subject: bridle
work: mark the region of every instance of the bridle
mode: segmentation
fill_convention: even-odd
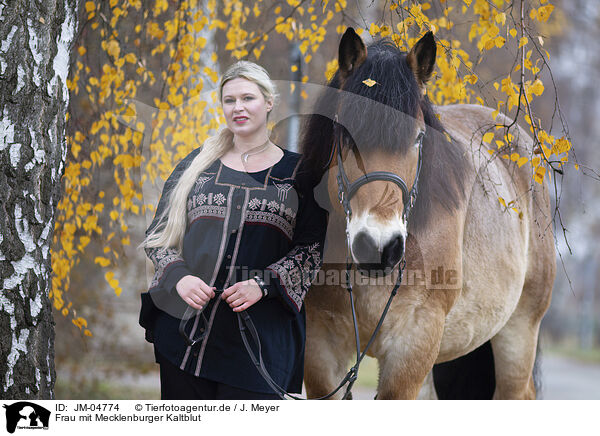
[[[339,390],[343,384],[348,383],[343,399],[348,399],[351,394],[351,390],[358,374],[359,366],[376,337],[384,321],[388,311],[401,283],[406,261],[404,255],[399,263],[397,279],[378,322],[369,339],[363,351],[361,351],[359,334],[350,273],[353,265],[350,240],[349,226],[352,213],[350,201],[361,186],[373,181],[388,181],[397,184],[402,191],[404,207],[402,218],[406,226],[411,211],[415,203],[418,193],[418,184],[422,162],[422,141],[426,132],[420,132],[417,138],[418,154],[417,166],[414,180],[410,192],[403,178],[394,173],[385,171],[375,171],[364,174],[354,181],[350,182],[343,167],[340,125],[339,126],[337,113],[334,119],[333,131],[334,141],[330,157],[325,167],[329,168],[334,153],[337,154],[338,173],[336,178],[338,186],[338,198],[344,210],[346,221],[346,268],[345,275],[352,314],[356,348],[356,363],[348,372],[338,387],[324,398],[328,398]]]
[[[394,173],[385,171],[375,171],[367,173],[361,176],[353,182],[350,182],[343,167],[341,137],[340,127],[336,114],[334,122],[334,144],[332,148],[332,153],[326,166],[328,167],[331,162],[333,153],[337,153],[338,175],[337,173],[338,194],[338,198],[344,209],[347,225],[352,214],[350,203],[351,198],[354,196],[360,187],[370,182],[378,180],[392,182],[399,186],[402,192],[404,207],[402,220],[406,222],[411,210],[414,205],[418,192],[418,182],[421,168],[422,156],[422,143],[424,136],[424,132],[419,133],[417,140],[418,150],[418,157],[416,175],[412,187],[409,192],[407,185],[401,177]]]
[[[404,208],[402,218],[405,225],[418,195],[418,183],[421,169],[422,157],[422,143],[425,133],[421,132],[417,138],[418,152],[418,159],[415,177],[410,191],[402,178],[395,173],[384,171],[374,171],[363,175],[353,182],[350,182],[343,167],[340,125],[336,114],[333,127],[334,142],[330,156],[325,168],[329,168],[334,153],[337,153],[338,172],[337,176],[338,190],[338,198],[344,210],[346,219],[346,233],[347,253],[345,274],[352,315],[356,347],[356,362],[350,369],[335,389],[329,393],[316,399],[328,399],[337,393],[343,386],[347,384],[343,399],[349,399],[351,395],[351,389],[358,376],[359,366],[376,337],[385,319],[389,309],[401,283],[403,273],[406,263],[404,255],[399,264],[397,279],[378,322],[363,351],[361,350],[357,319],[350,275],[353,265],[350,245],[349,224],[352,211],[349,202],[361,186],[376,180],[393,182],[402,189]],[[258,371],[273,391],[283,399],[287,396],[298,401],[304,399],[288,393],[285,389],[276,384],[266,369],[262,356],[261,342],[256,328],[252,320],[245,310],[236,314],[242,340],[249,355]],[[181,320],[179,331],[191,347],[204,338],[204,334],[199,338],[195,340],[190,339],[184,332],[185,320]],[[248,332],[257,347],[257,355],[253,351],[247,336]],[[201,315],[202,309],[196,314]]]

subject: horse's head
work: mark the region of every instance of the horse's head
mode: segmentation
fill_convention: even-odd
[[[366,47],[360,37],[350,27],[343,36],[339,48],[339,70],[334,79],[339,85],[339,96],[336,102],[336,125],[332,132],[332,146],[328,184],[330,195],[337,195],[340,184],[339,177],[350,184],[341,183],[346,205],[334,201],[340,212],[348,215],[347,230],[353,258],[360,268],[370,272],[383,271],[387,273],[403,258],[407,234],[408,213],[416,198],[415,183],[418,179],[424,137],[427,129],[423,110],[431,107],[424,96],[425,84],[430,77],[434,68],[436,48],[433,36],[430,31],[422,37],[408,53],[402,53],[393,43],[383,40]]]

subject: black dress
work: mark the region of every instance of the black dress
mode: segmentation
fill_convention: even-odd
[[[290,392],[301,392],[303,374],[305,331],[304,297],[322,264],[327,218],[327,212],[316,204],[311,187],[302,186],[299,176],[302,172],[300,155],[283,149],[283,158],[272,167],[256,173],[241,172],[223,165],[219,159],[200,174],[187,199],[187,225],[181,257],[173,249],[155,248],[146,250],[156,269],[149,291],[142,294],[141,324],[146,330],[146,339],[154,344],[157,363],[164,358],[188,373],[250,391],[268,393],[273,392],[257,371],[242,342],[236,315],[221,297],[214,297],[200,315],[187,320],[186,333],[193,338],[204,336],[195,346],[188,346],[178,330],[180,321],[188,307],[175,290],[176,283],[187,274],[195,275],[219,290],[258,275],[264,279],[270,295],[260,300],[247,310],[259,333],[265,366],[276,383]],[[180,176],[198,153],[198,148],[180,162],[165,184],[155,217],[148,230],[159,224],[157,218],[168,202],[168,197]]]

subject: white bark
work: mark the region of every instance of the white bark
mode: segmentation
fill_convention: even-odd
[[[49,297],[51,265],[49,253],[56,207],[60,194],[60,183],[66,156],[65,119],[69,96],[66,83],[69,67],[70,49],[76,27],[77,0],[50,0],[42,3],[31,0],[16,0],[0,6],[0,148],[0,281],[3,289],[0,298],[0,398],[52,398],[55,378],[54,359],[54,325]]]

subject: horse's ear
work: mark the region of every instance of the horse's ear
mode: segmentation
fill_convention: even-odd
[[[359,66],[367,59],[367,49],[359,35],[357,35],[353,28],[349,27],[345,32],[340,42],[339,49],[339,57],[338,61],[340,74],[342,80],[348,77]]]
[[[434,68],[436,56],[436,45],[433,33],[429,31],[414,45],[408,54],[406,59],[416,78],[419,85],[422,86],[430,79]]]

